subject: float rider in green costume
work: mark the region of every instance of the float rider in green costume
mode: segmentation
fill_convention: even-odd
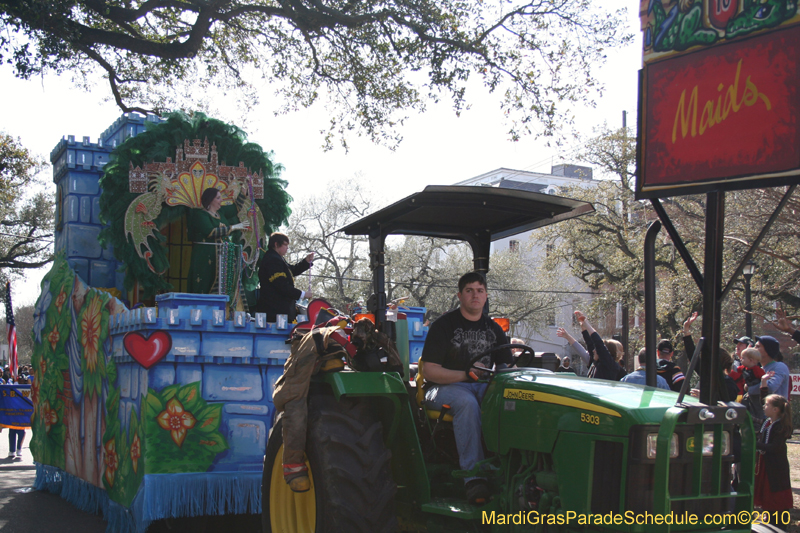
[[[201,202],[203,209],[192,209],[189,214],[188,221],[188,237],[193,242],[188,284],[188,292],[198,294],[210,294],[218,279],[217,262],[218,247],[209,244],[220,244],[234,231],[250,231],[250,222],[233,223],[221,210],[222,198],[220,191],[215,188],[208,188],[202,193]],[[236,200],[237,206],[242,198],[242,194]]]

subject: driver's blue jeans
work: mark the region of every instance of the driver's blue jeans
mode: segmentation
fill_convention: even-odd
[[[481,402],[488,386],[488,383],[470,383],[461,382],[433,387],[425,394],[426,405],[432,409],[440,410],[445,403],[451,407],[449,412],[453,417],[453,425],[461,470],[468,470],[473,469],[476,463],[484,459],[484,455],[481,437]],[[465,479],[465,483],[476,478],[471,477]]]

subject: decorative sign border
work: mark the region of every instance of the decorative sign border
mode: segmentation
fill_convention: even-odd
[[[743,189],[795,183],[800,179],[800,123],[800,25],[786,28],[646,65],[640,76],[639,140],[636,197],[640,199],[698,193],[716,189]]]
[[[800,6],[796,0],[639,0],[639,11],[641,27],[643,34],[643,60],[645,64],[668,59],[724,44],[749,36],[768,33],[777,29],[800,23]]]

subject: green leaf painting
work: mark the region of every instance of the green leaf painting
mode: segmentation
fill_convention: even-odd
[[[200,395],[200,382],[193,382],[183,386],[175,385],[167,387],[159,393],[150,388],[145,401],[146,408],[143,422],[146,426],[146,442],[145,461],[147,473],[165,473],[195,471],[203,472],[208,470],[217,454],[228,449],[227,441],[219,431],[222,404],[208,404]]]

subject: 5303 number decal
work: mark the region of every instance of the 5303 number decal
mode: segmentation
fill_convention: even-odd
[[[600,420],[598,415],[594,415],[586,413],[581,413],[580,418],[582,422],[594,425],[598,425],[600,424]]]

